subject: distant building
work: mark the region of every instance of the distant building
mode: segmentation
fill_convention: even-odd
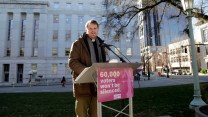
[[[193,73],[192,68],[191,62],[192,62],[191,56],[192,56],[191,52],[190,41],[189,43],[190,40],[188,36],[183,36],[177,39],[179,39],[179,40],[171,44],[169,44],[169,57],[170,61],[169,66],[170,64],[171,71],[180,71],[180,72],[185,74],[188,73]],[[201,64],[202,56],[201,52],[200,52],[197,44],[201,43],[198,41],[200,40],[195,40],[196,48],[197,51],[196,55],[196,60],[198,67],[199,71],[201,68]]]
[[[195,24],[195,28],[194,32],[195,31],[194,33],[195,39],[199,41],[200,45],[197,46],[202,55],[201,60],[201,67],[200,69],[208,70],[208,23],[202,22],[203,21],[199,21]]]
[[[91,0],[89,1],[79,0],[9,0],[0,0],[0,36],[1,34],[0,43],[0,83],[8,82],[9,83],[28,83],[31,77],[33,81],[36,77],[45,79],[47,78],[49,82],[57,79],[59,80],[64,76],[67,78],[71,77],[71,72],[68,66],[68,56],[70,51],[71,43],[79,37],[85,31],[84,26],[86,21],[90,19],[96,19],[100,24],[100,29],[99,36],[104,39],[106,43],[115,45],[118,48],[112,50],[121,55],[118,50],[119,50],[132,62],[136,62],[140,60],[139,52],[138,39],[129,40],[129,37],[131,37],[131,33],[127,33],[123,35],[121,40],[112,42],[110,37],[106,36],[104,32],[104,28],[106,8],[106,3],[102,0]],[[108,52],[110,56],[108,59],[116,58],[117,57],[110,52]]]
[[[140,26],[139,33],[140,45],[141,57],[146,56],[148,55],[146,55],[151,49],[148,48],[153,48],[161,46],[161,48],[166,48],[168,49],[167,46],[176,39],[182,35],[183,35],[183,31],[186,26],[186,21],[187,23],[186,16],[184,15],[179,16],[181,17],[170,19],[170,16],[177,15],[178,15],[180,11],[176,8],[174,6],[168,5],[165,8],[166,8],[164,11],[164,7],[166,4],[167,3],[163,3],[155,7],[149,11],[144,11],[139,13],[139,20]],[[142,8],[144,7],[152,4],[152,1],[150,0],[139,0],[139,7]],[[166,52],[166,54],[168,50],[163,50],[161,52],[157,51],[157,53],[162,53]],[[162,63],[166,63],[168,62],[164,62]],[[150,70],[154,70],[156,69],[152,69]]]
[[[170,44],[169,45],[169,57],[170,61],[169,65],[171,66],[171,71],[183,71],[181,70],[188,72],[192,72],[191,67],[191,62],[190,53],[189,40],[187,36],[186,39],[178,40],[177,42]]]

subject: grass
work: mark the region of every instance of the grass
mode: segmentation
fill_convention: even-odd
[[[66,92],[62,93],[22,93],[0,94],[0,117],[75,117],[74,108],[74,99],[71,92]],[[188,85],[169,86],[163,87],[147,88],[143,88],[135,89],[134,92],[133,105],[134,117],[154,117],[164,115],[169,115],[173,117],[194,117],[194,111],[189,109],[189,105],[193,97],[193,85],[190,84]],[[111,101],[104,104],[109,105],[115,108],[120,108],[122,104],[120,100],[115,101]],[[112,117],[115,113],[104,108],[103,109],[103,117]],[[202,97],[207,101],[208,99],[208,92],[204,90],[206,97]],[[124,103],[128,103],[125,99]]]

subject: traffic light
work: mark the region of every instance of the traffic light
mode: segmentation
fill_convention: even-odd
[[[185,46],[185,53],[187,53],[187,48]]]
[[[200,53],[200,47],[197,47],[197,52]]]

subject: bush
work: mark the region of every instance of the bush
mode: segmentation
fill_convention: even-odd
[[[200,73],[207,74],[207,70],[204,69],[200,71]]]
[[[208,102],[208,92],[207,94],[208,90],[208,84],[206,83],[202,83],[201,86],[201,91],[202,99],[206,102]]]

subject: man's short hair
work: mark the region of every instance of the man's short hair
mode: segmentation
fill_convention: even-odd
[[[85,29],[87,29],[88,25],[91,24],[96,24],[99,29],[99,25],[96,20],[90,20],[88,21],[87,21],[85,25]]]

